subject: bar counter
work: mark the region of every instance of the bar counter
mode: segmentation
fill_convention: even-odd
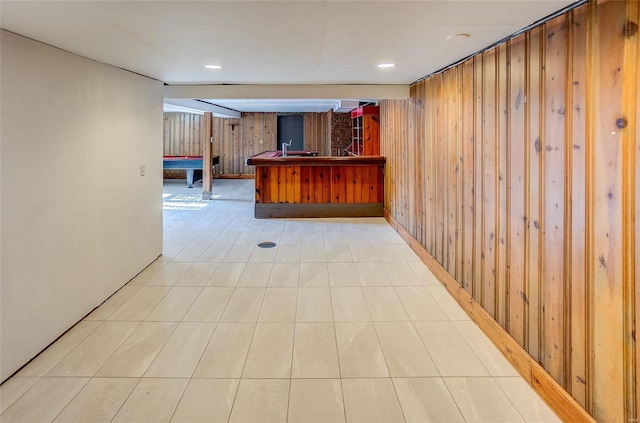
[[[350,217],[383,216],[383,195],[385,158],[381,156],[354,156],[340,157],[295,155],[292,150],[287,157],[274,154],[278,152],[264,152],[247,159],[246,164],[256,166],[255,179],[256,194],[255,201],[255,218],[307,217]]]

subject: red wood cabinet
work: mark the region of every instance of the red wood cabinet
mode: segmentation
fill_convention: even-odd
[[[361,106],[351,112],[352,124],[352,142],[346,150],[348,154],[359,156],[380,155],[379,116],[379,106]]]

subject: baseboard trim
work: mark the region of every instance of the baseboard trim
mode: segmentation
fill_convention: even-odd
[[[556,413],[563,421],[596,423],[594,419],[562,388],[544,368],[517,343],[499,323],[494,320],[471,296],[402,225],[385,209],[384,216],[388,222],[410,246],[471,318],[498,348],[506,358],[522,376]]]
[[[271,218],[321,218],[344,217],[380,217],[384,216],[382,203],[365,203],[361,204],[333,203],[256,203],[254,210],[254,217],[258,219]]]

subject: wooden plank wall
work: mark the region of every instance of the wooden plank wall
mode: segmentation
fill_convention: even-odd
[[[201,126],[202,116],[197,114],[177,113],[164,113],[164,155],[178,156],[179,155],[202,155],[202,137]],[[185,178],[185,170],[164,170],[164,178]]]
[[[381,101],[382,154],[386,157],[385,208],[534,359],[599,422],[637,422],[640,392],[636,384],[640,354],[634,331],[640,315],[635,309],[640,296],[640,187],[639,76],[640,58],[637,28],[640,21],[640,7],[636,1],[594,1],[586,4],[448,70],[411,86],[411,100]]]
[[[214,177],[254,174],[254,167],[244,165],[246,158],[262,152],[277,149],[277,113],[243,113],[240,119],[231,119],[213,118],[213,155],[220,155],[220,165],[216,166]],[[201,115],[184,113],[164,113],[164,155],[202,155],[202,146]],[[320,155],[328,155],[330,143],[329,119],[327,113],[304,113],[305,149],[317,149]],[[165,171],[166,177],[173,173],[175,177],[184,177],[184,171]]]
[[[320,156],[331,155],[329,154],[330,144],[330,122],[328,113],[304,113],[304,141],[305,149],[310,150],[318,150]]]

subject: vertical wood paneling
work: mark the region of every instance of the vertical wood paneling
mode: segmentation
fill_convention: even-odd
[[[496,271],[496,231],[497,209],[496,204],[497,194],[496,190],[497,182],[497,136],[498,132],[497,111],[497,55],[496,50],[491,50],[483,54],[483,101],[482,105],[483,115],[482,127],[483,131],[483,152],[481,160],[482,168],[482,188],[481,192],[482,204],[482,249],[481,259],[483,291],[482,302],[483,307],[492,317],[496,318],[496,288],[497,284]]]
[[[304,127],[304,148],[308,150],[318,150],[320,156],[330,155],[327,146],[327,139],[329,135],[330,123],[328,113],[303,113]]]
[[[536,360],[540,361],[540,346],[541,330],[540,319],[542,304],[540,300],[541,260],[541,171],[542,163],[541,144],[542,110],[541,80],[544,63],[542,59],[542,46],[541,39],[543,35],[542,28],[534,28],[527,36],[527,84],[528,88],[526,95],[528,99],[526,113],[527,125],[528,129],[526,143],[527,192],[525,196],[525,208],[527,212],[526,242],[527,256],[525,263],[527,271],[525,278],[527,285],[527,336],[525,340],[526,348],[530,355]]]
[[[595,174],[593,190],[594,236],[593,254],[596,259],[592,263],[594,276],[593,299],[594,327],[593,331],[594,341],[594,416],[597,420],[624,421],[625,414],[624,409],[623,329],[622,228],[622,137],[623,131],[615,123],[624,116],[622,108],[623,90],[624,35],[622,29],[626,21],[626,3],[613,1],[601,4],[597,11],[597,23],[599,28],[609,28],[599,33],[597,50],[598,66],[595,70],[598,74],[593,101],[599,107],[591,109],[594,126],[594,138],[590,141],[594,143],[594,166]]]
[[[570,260],[571,264],[570,287],[570,343],[572,350],[570,368],[570,392],[577,402],[586,408],[587,404],[586,388],[587,372],[587,320],[585,256],[586,193],[585,189],[586,173],[586,125],[587,49],[587,29],[588,23],[586,9],[572,13],[571,36],[571,65],[572,107],[567,109],[567,118],[571,117],[572,147],[567,150],[571,181],[567,188],[570,189],[570,219],[571,229]]]
[[[639,392],[637,382],[640,354],[635,334],[639,319],[635,304],[640,303],[639,268],[640,264],[639,133],[640,56],[637,26],[640,20],[640,5],[636,1],[592,1],[444,72],[413,84],[410,101],[381,101],[381,145],[387,164],[385,208],[402,229],[413,236],[479,305],[495,319],[550,374],[544,384],[537,375],[533,382],[547,390],[553,379],[598,421],[611,422],[638,420]]]
[[[462,251],[463,265],[462,285],[473,297],[474,263],[474,231],[464,229],[474,227],[475,210],[474,206],[474,152],[475,148],[474,121],[474,101],[462,101],[462,158],[462,182],[463,190],[462,207],[463,211],[460,230],[463,243]],[[469,60],[462,65],[463,77],[462,83],[463,89],[461,98],[474,99],[474,70],[473,61]],[[424,119],[417,119],[419,123]]]
[[[524,36],[521,36],[510,45],[509,87],[509,149],[507,187],[506,199],[508,203],[507,230],[507,276],[509,283],[508,302],[509,300],[508,329],[511,334],[521,346],[525,347],[525,321],[526,307],[525,268],[526,257],[525,252],[525,165],[526,161],[525,150],[526,128],[525,124],[526,80],[525,65],[526,67]]]
[[[497,124],[496,133],[496,164],[497,168],[496,191],[496,237],[495,241],[496,251],[495,266],[496,272],[496,319],[502,327],[506,327],[506,321],[508,309],[507,252],[509,247],[507,243],[507,215],[510,202],[506,195],[507,181],[509,177],[507,165],[510,151],[509,124],[510,109],[508,104],[510,87],[510,78],[508,66],[510,59],[507,55],[510,51],[510,45],[503,44],[497,47],[496,86],[496,120]]]
[[[543,204],[544,216],[542,220],[542,228],[544,235],[542,262],[543,270],[543,315],[542,328],[543,332],[542,361],[547,371],[559,382],[563,382],[564,326],[564,247],[565,169],[564,165],[565,109],[566,40],[565,15],[551,21],[545,26],[544,63],[544,135],[541,143],[543,158]]]

